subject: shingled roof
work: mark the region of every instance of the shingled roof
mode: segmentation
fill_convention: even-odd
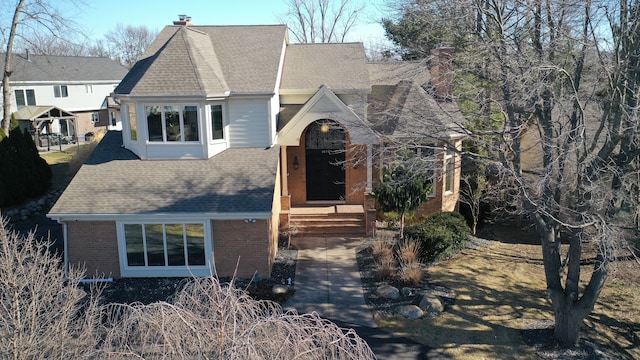
[[[438,101],[421,86],[414,78],[421,82],[428,81],[428,76],[423,75],[427,68],[421,68],[421,64],[416,63],[391,62],[382,64],[369,64],[373,84],[369,100],[368,114],[367,119],[374,130],[389,137],[403,138],[419,136],[428,136],[434,138],[444,138],[462,136],[468,134],[464,128],[464,119],[458,107],[457,103],[449,101]]]
[[[275,91],[282,49],[285,40],[287,29],[285,25],[259,25],[255,26],[166,26],[115,90],[116,94],[138,96],[219,96],[228,93],[269,93]]]
[[[11,82],[48,81],[82,82],[97,81],[105,81],[118,82],[126,75],[127,69],[122,66],[116,61],[103,57],[62,56],[44,55],[33,55],[17,54],[13,53],[11,61],[12,69]],[[0,55],[0,66],[4,67],[4,54]]]
[[[122,147],[122,136],[120,131],[109,131],[82,167],[49,213],[52,218],[69,216],[70,218],[94,215],[161,214],[166,213],[181,214],[207,214],[212,216],[216,214],[251,213],[270,213],[273,201],[279,152],[278,146],[269,149],[257,148],[230,148],[208,160],[140,160],[131,152]]]
[[[355,92],[369,92],[370,86],[369,76],[364,48],[362,43],[341,43],[317,44],[292,44],[288,46],[285,58],[282,82],[280,88],[283,93],[294,91],[304,90],[314,93],[321,85],[326,85],[336,93]]]

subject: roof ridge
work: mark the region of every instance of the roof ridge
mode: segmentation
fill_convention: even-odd
[[[212,73],[219,86],[224,90],[228,92],[229,88],[226,82],[218,56],[211,42],[209,35],[205,32],[200,31],[196,29],[191,29],[188,27],[184,27],[185,31],[186,40],[189,44],[188,51],[190,59],[194,65],[194,70],[197,78],[202,88],[207,95],[214,90],[207,86],[207,80],[212,81],[210,77],[203,74],[203,67],[207,67]],[[205,38],[204,47],[198,45],[194,36],[201,36]],[[209,51],[212,53],[207,56],[202,51]]]

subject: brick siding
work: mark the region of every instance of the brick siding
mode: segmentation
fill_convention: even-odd
[[[116,224],[112,221],[77,221],[67,223],[68,239],[68,256],[70,266],[74,266],[81,265],[86,267],[86,277],[92,277],[96,275],[107,277],[120,277],[120,271],[118,249]]]
[[[275,254],[270,234],[271,228],[271,220],[258,220],[246,223],[242,220],[227,220],[223,221],[213,221],[214,262],[217,274],[223,277],[233,275],[238,263],[238,277],[251,277],[256,272],[264,278],[270,278],[272,258]]]

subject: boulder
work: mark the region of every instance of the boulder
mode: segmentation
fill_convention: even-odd
[[[383,298],[396,300],[400,297],[400,293],[398,289],[390,285],[387,284],[379,286],[376,290],[376,295]]]
[[[395,311],[400,315],[410,319],[417,319],[423,316],[424,315],[424,311],[422,309],[415,305],[403,305],[395,308]]]
[[[444,307],[440,299],[436,296],[430,295],[426,294],[428,295],[424,295],[419,304],[419,308],[429,313],[439,313],[444,311]]]

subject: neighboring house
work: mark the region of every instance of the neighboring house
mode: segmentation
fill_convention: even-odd
[[[19,54],[13,53],[12,58],[10,83],[11,89],[11,111],[16,119],[27,123],[21,126],[28,129],[32,119],[24,116],[33,116],[41,121],[43,126],[37,127],[40,133],[54,133],[70,138],[82,140],[85,133],[121,129],[119,108],[113,100],[106,100],[128,71],[118,63],[108,58],[96,57],[62,56]],[[69,115],[63,118],[55,117],[60,112]],[[48,113],[52,108],[54,113]]]
[[[188,23],[166,27],[114,91],[123,113],[123,131],[109,131],[47,215],[64,225],[65,263],[87,265],[88,273],[117,277],[145,277],[207,275],[213,272],[221,276],[270,276],[280,234],[296,232],[306,220],[322,230],[361,236],[371,233],[376,211],[369,193],[380,177],[382,132],[376,132],[376,113],[369,115],[369,102],[378,101],[362,44],[289,44],[285,25],[247,26],[193,26]],[[456,196],[437,189],[433,195],[439,209],[454,210]],[[432,148],[442,161],[433,179],[446,182],[445,146],[437,140]],[[430,101],[424,111],[442,111],[420,86],[411,98]],[[384,100],[390,113],[417,104]],[[439,123],[444,120],[453,123],[456,116],[435,116]],[[442,135],[457,140],[460,135],[450,132]],[[457,190],[457,177],[449,189],[452,194]],[[443,108],[456,107],[448,98]],[[419,141],[434,144],[434,138]],[[391,86],[403,88],[406,82]],[[395,119],[403,119],[402,110]]]

